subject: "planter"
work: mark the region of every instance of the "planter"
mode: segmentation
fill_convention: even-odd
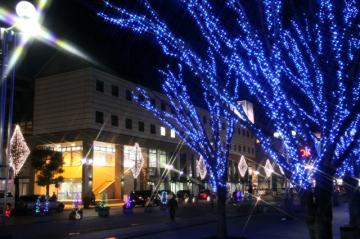
[[[83,210],[81,209],[74,209],[70,212],[69,216],[69,220],[81,220],[83,217]]]
[[[98,216],[101,217],[108,217],[109,215],[109,213],[110,207],[97,207]]]

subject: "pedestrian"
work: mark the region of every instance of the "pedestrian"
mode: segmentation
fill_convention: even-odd
[[[170,218],[173,222],[175,219],[175,215],[177,207],[178,209],[178,204],[175,198],[175,196],[173,193],[172,196],[170,200],[168,201],[168,205]]]
[[[57,197],[54,191],[50,199],[52,201],[57,201]]]

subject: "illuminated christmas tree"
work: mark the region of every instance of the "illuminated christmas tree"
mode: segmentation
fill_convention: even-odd
[[[221,110],[229,108],[227,112],[237,115],[243,125],[254,132],[266,154],[279,165],[294,184],[307,192],[301,195],[317,196],[321,202],[306,208],[315,208],[316,212],[308,214],[315,216],[314,221],[319,221],[317,230],[322,238],[332,238],[331,225],[331,206],[332,178],[335,174],[356,173],[352,168],[359,161],[354,152],[359,148],[360,106],[360,78],[358,62],[360,51],[360,32],[358,28],[360,10],[359,1],[351,0],[287,1],[277,0],[245,1],[225,0],[218,4],[213,1],[193,1],[179,0],[173,9],[186,13],[198,31],[193,34],[193,39],[189,41],[189,36],[182,37],[179,31],[174,31],[157,5],[146,0],[140,2],[137,11],[131,11],[121,6],[115,6],[105,0],[106,10],[98,15],[110,23],[154,38],[165,55],[176,61],[200,81],[206,95],[216,102]],[[245,88],[256,102],[267,121],[266,128],[249,119],[238,102],[241,98],[238,92],[240,86]],[[179,97],[178,92],[185,88],[182,76],[177,74],[171,66],[164,73],[166,94],[172,94],[172,99],[180,99],[180,104],[189,102],[186,97]],[[211,165],[211,158],[202,152],[203,148],[211,147],[203,138],[198,138],[205,146],[192,148],[203,156],[216,180],[217,168]],[[284,150],[279,150],[269,129],[277,133]],[[308,189],[316,178],[317,195],[312,195]],[[180,133],[187,132],[188,128],[174,127]],[[156,111],[147,103],[142,104],[151,111]],[[192,115],[192,111],[185,111],[184,116]],[[162,114],[158,111],[156,115],[161,119]],[[203,131],[197,127],[196,132]],[[218,236],[224,238],[226,233]]]

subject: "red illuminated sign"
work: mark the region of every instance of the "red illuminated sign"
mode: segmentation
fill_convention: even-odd
[[[311,152],[310,148],[306,147],[302,149],[300,149],[300,153],[302,157],[307,158],[311,156]]]

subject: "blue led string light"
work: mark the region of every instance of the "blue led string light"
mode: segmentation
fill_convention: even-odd
[[[359,137],[360,117],[357,110],[360,106],[360,75],[357,70],[360,52],[359,0],[320,0],[305,11],[295,8],[291,9],[290,19],[284,24],[282,13],[284,0],[262,0],[259,14],[262,19],[262,28],[255,25],[249,11],[240,1],[230,0],[224,1],[225,9],[234,13],[231,34],[214,7],[212,1],[193,1],[179,0],[183,8],[196,24],[201,35],[207,44],[207,56],[200,56],[190,44],[174,33],[151,5],[149,1],[140,1],[143,7],[140,11],[135,13],[105,1],[106,10],[97,14],[108,22],[123,28],[129,29],[138,34],[148,34],[154,38],[166,56],[174,58],[200,80],[204,93],[204,100],[212,118],[211,123],[212,135],[208,135],[201,124],[195,108],[191,103],[181,73],[177,74],[170,68],[162,71],[164,78],[164,91],[175,114],[163,113],[152,107],[148,99],[141,104],[169,127],[174,128],[178,134],[194,150],[203,156],[209,167],[212,181],[218,183],[221,177],[226,174],[226,165],[229,149],[225,142],[230,142],[234,124],[238,118],[241,124],[254,132],[266,154],[282,167],[287,174],[291,175],[292,183],[307,188],[318,171],[325,172],[324,164],[330,167],[326,173],[333,177],[336,170],[340,173],[354,171],[352,166],[358,162],[353,152],[359,149]],[[249,120],[239,103],[239,82],[244,86],[263,108],[271,128],[279,134],[285,152],[278,150],[268,132]],[[309,158],[300,157],[299,150],[307,146],[313,152]],[[220,118],[225,118],[228,123],[224,140],[222,136]],[[219,77],[219,68],[226,72],[225,76]],[[139,89],[136,93],[146,94],[145,90]],[[344,14],[336,14],[339,9]]]

